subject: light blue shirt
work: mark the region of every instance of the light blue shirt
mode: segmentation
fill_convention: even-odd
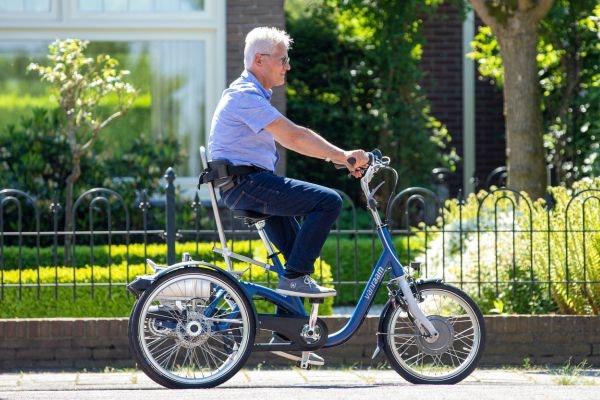
[[[224,91],[213,116],[208,146],[211,159],[225,159],[236,165],[252,165],[273,171],[279,158],[273,136],[263,128],[283,116],[270,102],[272,91],[265,89],[251,72],[244,70],[240,77],[236,80]]]

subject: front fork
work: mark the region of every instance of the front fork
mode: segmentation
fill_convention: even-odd
[[[406,308],[409,315],[413,320],[419,330],[420,334],[429,342],[435,342],[440,335],[433,325],[421,310],[418,305],[416,297],[419,296],[418,289],[415,282],[411,282],[413,286],[416,289],[414,294],[405,274],[401,276],[393,279],[388,285],[388,289],[393,307],[398,306],[397,302],[402,301],[400,305]],[[399,298],[397,291],[393,288],[394,284],[398,286],[403,296]]]

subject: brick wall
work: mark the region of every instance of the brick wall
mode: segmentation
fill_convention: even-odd
[[[245,42],[245,37],[249,31],[258,26],[273,26],[281,29],[285,29],[284,0],[229,0],[227,3],[226,15],[227,33],[227,85],[237,78],[243,70],[243,54]],[[272,102],[280,111],[285,112],[285,97],[283,87],[275,88]]]
[[[0,319],[0,370],[64,369],[103,368],[107,366],[121,368],[135,366],[129,351],[127,333],[127,319]],[[486,316],[488,339],[481,365],[521,365],[527,356],[533,365],[564,365],[572,357],[572,363],[578,363],[585,360],[591,365],[600,366],[600,319],[596,316]],[[342,346],[319,351],[329,366],[355,365],[376,366],[386,360],[383,353],[374,360],[370,359],[375,348],[378,317],[368,317],[357,334]],[[259,364],[286,366],[289,362],[267,352],[255,352],[251,356],[246,366],[253,367]],[[346,317],[324,317],[330,332],[336,331],[348,321]]]
[[[227,85],[236,79],[244,69],[243,56],[246,34],[254,28],[260,26],[273,26],[285,30],[284,0],[227,0],[226,16],[227,34],[226,44],[227,48],[226,67]],[[285,115],[286,109],[285,87],[275,87],[273,91],[272,104]],[[281,174],[285,171],[287,158],[285,153],[279,145],[281,158],[276,171]]]
[[[432,115],[446,125],[453,138],[453,144],[461,158],[463,153],[463,103],[462,86],[463,82],[462,21],[458,8],[450,2],[445,2],[433,17],[425,19],[423,29],[426,40],[423,50],[422,67],[424,75],[422,85],[430,102]],[[483,183],[487,175],[494,169],[505,164],[505,142],[502,94],[476,72],[475,102],[476,158],[475,175]],[[459,164],[457,173],[452,182],[451,196],[455,196],[457,191],[462,185],[462,166]],[[481,21],[476,18],[476,24],[481,26]]]

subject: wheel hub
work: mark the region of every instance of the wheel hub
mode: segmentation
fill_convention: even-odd
[[[211,326],[206,320],[192,320],[186,322],[182,321],[177,324],[177,336],[182,347],[189,348],[193,348],[205,343],[211,337]]]
[[[449,349],[453,342],[455,333],[453,328],[447,319],[440,316],[432,315],[434,316],[428,316],[428,319],[433,325],[440,335],[435,340],[421,336],[417,329],[418,336],[416,341],[419,348],[422,352],[431,355],[437,355],[445,353]]]
[[[307,344],[312,344],[318,342],[321,338],[322,333],[319,325],[317,325],[311,330],[308,324],[305,324],[301,332],[301,336]]]

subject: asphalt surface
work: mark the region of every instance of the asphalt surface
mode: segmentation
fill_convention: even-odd
[[[412,385],[391,370],[322,369],[302,370],[295,368],[279,370],[253,370],[243,369],[230,380],[217,388],[192,390],[168,390],[155,383],[139,370],[97,372],[14,372],[0,374],[0,399],[54,400],[71,399],[142,399],[146,400],[172,398],[179,400],[192,399],[265,399],[272,398],[291,399],[332,400],[373,399],[394,396],[431,399],[555,399],[600,399],[600,369],[566,368],[554,369],[477,369],[461,383],[452,386]]]

